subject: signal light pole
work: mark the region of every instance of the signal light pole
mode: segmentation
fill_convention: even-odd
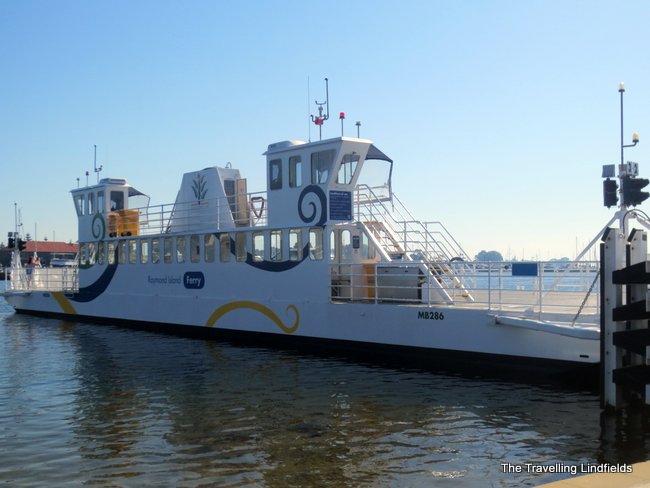
[[[648,229],[648,217],[642,212],[627,209],[639,204],[649,197],[650,193],[641,190],[650,183],[646,178],[638,178],[638,163],[624,161],[624,148],[636,146],[639,141],[638,133],[634,133],[632,144],[624,145],[623,106],[624,83],[619,84],[621,123],[621,158],[617,176],[620,183],[620,202],[619,209],[606,226],[602,235],[600,276],[601,284],[601,406],[607,409],[625,407],[630,400],[650,405],[650,315],[648,287],[650,283],[650,262],[648,258],[647,232],[633,229],[628,233],[627,218],[635,218]],[[618,202],[617,185],[615,178],[615,164],[603,166],[603,192],[605,207],[615,206]],[[618,229],[609,227],[617,218],[620,224]]]
[[[637,132],[633,133],[632,144],[624,144],[624,99],[625,88],[623,82],[619,83],[620,103],[620,129],[621,133],[620,156],[620,162],[617,174],[615,176],[615,165],[604,165],[602,176],[607,179],[603,181],[603,199],[605,207],[619,206],[619,211],[623,212],[630,206],[636,206],[648,198],[650,193],[641,191],[641,189],[648,185],[649,181],[643,178],[637,178],[638,174],[638,164],[631,162],[625,163],[625,158],[624,154],[625,148],[633,147],[637,145],[639,141],[639,136]],[[620,202],[617,194],[620,188],[621,195]],[[618,176],[618,181],[609,179]]]

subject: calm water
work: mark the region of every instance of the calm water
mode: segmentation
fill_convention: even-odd
[[[529,486],[568,477],[564,475],[509,474],[502,471],[501,463],[629,463],[648,459],[650,424],[642,417],[620,417],[601,421],[598,397],[590,393],[434,374],[430,372],[393,369],[278,350],[235,346],[222,342],[182,338],[106,326],[66,322],[13,314],[0,298],[0,482],[9,486],[215,486],[306,487]]]

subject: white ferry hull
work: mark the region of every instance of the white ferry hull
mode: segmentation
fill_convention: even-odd
[[[5,299],[19,312],[83,319],[147,324],[159,330],[186,330],[191,333],[204,332],[235,332],[273,335],[274,339],[291,343],[300,340],[346,343],[346,347],[357,345],[361,348],[376,346],[384,350],[406,348],[432,351],[432,360],[436,359],[434,351],[466,353],[514,362],[526,361],[584,365],[596,364],[599,360],[599,336],[596,330],[572,328],[540,322],[534,319],[508,319],[491,310],[447,305],[435,306],[391,303],[356,303],[306,300],[292,297],[321,296],[327,293],[329,278],[323,279],[326,263],[306,261],[294,269],[282,272],[283,286],[277,287],[277,274],[237,263],[212,271],[205,267],[201,270],[174,264],[167,268],[119,265],[102,291],[94,285],[102,280],[101,267],[80,271],[91,276],[93,281],[78,292],[48,291],[8,292]],[[182,283],[192,278],[204,280],[200,289],[198,283]],[[97,295],[90,298],[88,289]],[[256,283],[248,288],[245,283]],[[156,273],[164,268],[165,274]]]
[[[472,268],[468,255],[440,222],[423,222],[415,219],[391,190],[392,161],[369,140],[340,137],[315,142],[287,141],[270,145],[266,153],[267,191],[248,194],[246,178],[229,165],[185,173],[174,204],[150,207],[148,197],[120,178],[104,178],[95,185],[71,190],[78,220],[79,266],[63,269],[24,267],[17,258],[4,296],[16,311],[76,319],[144,325],[159,330],[251,335],[275,342],[321,344],[338,348],[381,351],[388,356],[415,353],[426,361],[436,362],[441,357],[491,359],[507,362],[592,366],[599,363],[600,335],[597,329],[598,297],[593,292],[597,274],[585,263],[555,267],[536,263],[482,263]],[[390,163],[387,184],[372,188],[360,180],[364,164]],[[517,288],[500,286],[504,276],[515,278]],[[511,291],[517,295],[497,303]]]

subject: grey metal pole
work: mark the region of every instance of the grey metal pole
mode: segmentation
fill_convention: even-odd
[[[625,91],[624,84],[622,81],[619,85],[620,101],[620,112],[621,120],[620,124],[621,128],[621,165],[625,164],[624,163],[624,119],[623,114],[624,110],[623,99],[623,95]]]

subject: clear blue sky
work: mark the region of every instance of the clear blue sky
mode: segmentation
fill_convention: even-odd
[[[602,206],[601,165],[620,160],[618,82],[625,81],[626,140],[637,130],[642,142],[625,155],[640,164],[642,176],[650,177],[650,2],[642,1],[305,1],[232,2],[220,1],[0,1],[0,166],[3,184],[0,198],[0,242],[14,226],[14,202],[18,202],[26,232],[51,239],[76,241],[76,220],[69,192],[93,165],[93,147],[96,143],[103,176],[124,177],[159,204],[173,201],[183,172],[231,162],[248,178],[249,191],[264,189],[265,174],[263,153],[269,143],[289,139],[307,139],[307,79],[311,79],[311,99],[323,98],[323,77],[330,79],[331,112],[347,112],[347,135],[355,135],[354,121],[362,121],[361,133],[395,160],[394,190],[419,219],[442,221],[472,256],[483,249],[521,258],[572,257],[607,221],[612,213]],[[341,127],[335,118],[324,127],[325,137],[338,136]]]

